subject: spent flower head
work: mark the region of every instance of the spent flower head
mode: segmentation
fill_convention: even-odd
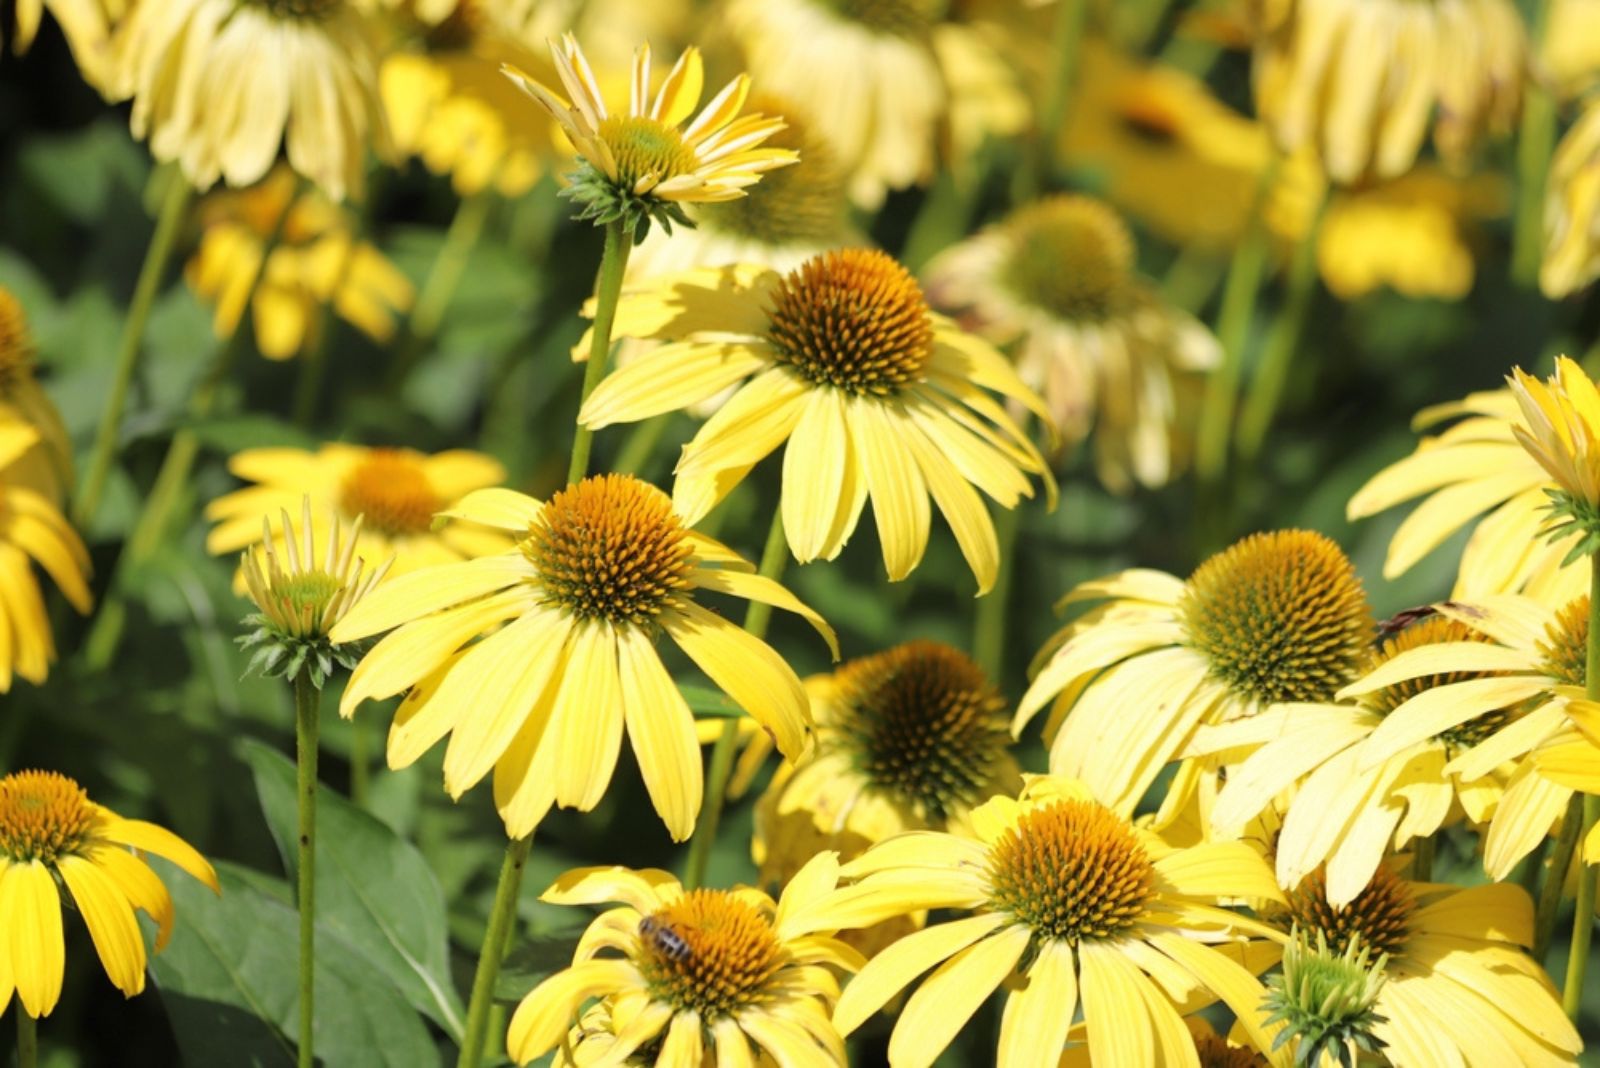
[[[799,154],[791,150],[760,145],[785,125],[781,118],[739,114],[749,90],[750,77],[742,73],[721,90],[686,127],[679,128],[697,106],[703,86],[702,60],[697,48],[686,49],[651,98],[651,55],[648,45],[640,45],[635,54],[628,109],[620,115],[608,111],[597,80],[574,36],[568,33],[559,45],[550,43],[556,69],[571,102],[509,65],[501,69],[558,122],[582,158],[564,193],[581,206],[578,218],[604,225],[621,220],[627,232],[641,240],[652,220],[670,231],[672,223],[694,226],[680,205],[686,202],[717,202],[736,199],[766,171],[796,162]]]
[[[1269,990],[1263,1006],[1271,1012],[1267,1024],[1282,1021],[1285,1025],[1274,1040],[1274,1050],[1297,1038],[1294,1065],[1317,1066],[1327,1059],[1347,1068],[1354,1068],[1363,1052],[1375,1053],[1386,1044],[1373,1034],[1373,1028],[1387,1020],[1374,1009],[1384,982],[1388,955],[1381,952],[1375,961],[1370,960],[1371,946],[1363,946],[1359,935],[1352,936],[1340,951],[1330,947],[1323,929],[1316,929],[1314,948],[1310,937],[1296,925],[1284,952],[1281,974],[1268,979]]]
[[[254,629],[238,640],[242,647],[256,650],[246,670],[269,676],[280,675],[292,681],[304,670],[319,690],[336,665],[352,671],[359,658],[360,646],[332,641],[328,632],[385,576],[394,558],[364,575],[365,561],[354,554],[363,521],[359,516],[347,536],[336,519],[331,522],[322,561],[318,561],[309,496],[302,501],[301,529],[297,532],[287,512],[281,512],[281,529],[275,534],[267,517],[262,519],[263,540],[241,555],[241,568],[248,594],[258,610],[244,619]]]

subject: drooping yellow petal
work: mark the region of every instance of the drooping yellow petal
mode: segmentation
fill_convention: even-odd
[[[986,913],[932,926],[902,937],[879,952],[845,988],[832,1017],[841,1035],[849,1035],[925,971],[951,958],[1004,925],[1007,918],[995,913]]]
[[[77,905],[87,927],[99,958],[113,984],[127,997],[142,993],[145,983],[145,947],[128,898],[108,872],[89,860],[75,855],[66,855],[58,858],[57,869]]]
[[[96,831],[97,837],[157,855],[173,863],[216,893],[220,893],[220,887],[213,867],[199,852],[171,831],[152,823],[140,820],[123,819],[102,808],[98,810],[106,817]]]
[[[525,1064],[554,1048],[565,1037],[569,1025],[584,1001],[639,981],[638,973],[632,964],[621,960],[597,960],[579,963],[556,973],[542,982],[520,1002],[511,1019],[507,1037],[507,1049],[518,1064]]]
[[[621,687],[627,731],[650,797],[674,841],[686,841],[693,831],[701,805],[703,785],[700,753],[694,730],[693,715],[644,631],[630,627],[618,629],[617,640]]]
[[[1031,932],[1021,924],[1002,928],[960,951],[940,965],[909,998],[891,1037],[888,1051],[891,1062],[904,1068],[929,1068],[981,1005],[1014,970],[1028,944]]]
[[[570,642],[570,656],[563,673],[552,725],[562,757],[557,763],[556,797],[559,804],[589,811],[602,799],[619,755],[623,731],[624,712],[618,672],[616,635],[609,623],[591,621],[574,627]]]
[[[793,760],[806,748],[809,702],[798,678],[783,660],[763,642],[724,619],[689,601],[676,610],[664,613],[659,620],[663,629],[711,680],[760,723],[775,740],[781,752]]]
[[[1078,991],[1076,968],[1071,947],[1064,943],[1051,941],[1043,944],[1034,962],[1027,970],[1025,987],[1007,996],[1002,1022],[997,1053],[997,1068],[1028,1068],[1033,1065],[1054,1064],[1059,1057],[1076,1012]]]
[[[16,991],[25,1011],[36,1018],[48,1015],[54,1008],[60,996],[64,974],[64,942],[59,894],[48,867],[37,860],[12,863],[0,879],[0,915],[5,921],[0,936],[7,939]]]

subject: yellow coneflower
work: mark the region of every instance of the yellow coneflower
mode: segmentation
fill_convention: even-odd
[[[835,557],[854,531],[870,496],[889,579],[900,580],[921,562],[930,526],[930,494],[951,527],[983,593],[992,585],[999,561],[994,526],[974,486],[1008,509],[1034,493],[1027,475],[1043,475],[1055,494],[1042,457],[987,391],[1019,401],[1048,420],[1048,411],[997,350],[930,311],[919,287],[906,270],[882,252],[853,249],[817,255],[786,275],[750,265],[672,275],[623,295],[616,316],[615,334],[673,342],[610,374],[581,408],[579,422],[593,429],[689,407],[738,384],[739,388],[686,445],[677,468],[673,498],[689,522],[707,514],[757,463],[785,442],[781,511],[790,549],[799,562]]]
[[[607,1063],[617,1064],[646,1047],[655,1048],[654,1064],[739,1064],[846,1065],[844,1043],[827,1017],[839,993],[837,973],[856,970],[861,957],[810,922],[817,902],[834,889],[839,868],[836,856],[823,852],[798,872],[777,901],[752,888],[686,890],[667,872],[616,867],[579,869],[561,876],[540,898],[560,905],[620,904],[597,918],[584,933],[571,966],[545,980],[521,1001],[509,1024],[508,1047],[513,1060],[523,1065],[557,1047],[584,1003],[597,996],[610,1011],[584,1016],[585,1023],[611,1031],[581,1035],[574,1063],[589,1063],[583,1045],[603,1045]]]
[[[1520,107],[1526,41],[1521,16],[1510,0],[1457,0],[1421,4],[1403,0],[1254,0],[1257,28],[1255,91],[1257,109],[1287,155],[1313,146],[1330,178],[1346,184],[1370,174],[1389,179],[1411,168],[1432,123],[1435,148],[1450,163],[1461,164],[1484,135],[1508,133]]]
[[[278,168],[251,190],[214,192],[198,207],[202,230],[197,250],[186,267],[186,280],[200,298],[214,305],[213,330],[220,339],[232,337],[249,302],[258,350],[267,358],[281,360],[301,354],[321,341],[322,309],[327,307],[379,344],[394,338],[397,318],[409,310],[416,295],[412,283],[370,242],[358,238],[347,215],[313,188],[289,203],[297,182],[288,168]],[[268,254],[267,243],[276,230],[279,236]]]
[[[457,194],[466,198],[489,188],[510,199],[529,191],[558,157],[554,123],[530,121],[523,93],[500,73],[506,63],[553,80],[556,74],[550,64],[525,43],[524,36],[502,8],[479,0],[462,0],[443,12],[414,11],[422,25],[409,46],[390,51],[381,61],[380,86],[394,141],[399,152],[418,157],[431,172],[448,175]]]
[[[1194,405],[1199,374],[1220,362],[1220,348],[1211,333],[1194,318],[1168,304],[1135,271],[1136,247],[1126,226],[1108,206],[1086,196],[1060,195],[1024,206],[1002,222],[954,246],[930,263],[925,273],[930,300],[951,311],[970,329],[999,346],[1012,346],[1022,381],[1042,393],[1065,446],[1093,435],[1095,466],[1102,482],[1115,492],[1164,485],[1180,466],[1190,433],[1183,414]]]
[[[18,0],[14,7],[15,25],[10,35],[13,54],[21,55],[27,52],[35,39],[44,11],[48,9],[60,27],[81,73],[88,84],[103,94],[107,89],[114,28],[126,12],[130,0]]]
[[[1325,897],[1320,873],[1311,876],[1289,896],[1285,919],[1309,935],[1321,935],[1330,949],[1341,953],[1355,940],[1375,954],[1387,954],[1373,1008],[1380,1019],[1370,1030],[1383,1045],[1382,1054],[1391,1064],[1573,1065],[1583,1043],[1561,1010],[1560,999],[1542,968],[1525,951],[1532,941],[1533,911],[1527,892],[1511,884],[1490,884],[1462,889],[1446,885],[1409,882],[1382,865],[1368,885],[1345,907],[1332,906]]]
[[[1557,357],[1555,375],[1544,383],[1516,367],[1508,381],[1522,418],[1511,426],[1513,436],[1570,500],[1566,508],[1595,510],[1600,507],[1600,391],[1576,362],[1565,356]]]
[[[43,683],[55,654],[50,623],[32,565],[37,562],[78,612],[87,614],[93,604],[86,580],[91,567],[88,551],[50,494],[50,484],[41,481],[36,467],[25,462],[29,453],[41,447],[39,433],[29,424],[0,419],[0,694],[9,691],[15,675],[35,684]]]
[[[71,441],[57,409],[34,377],[35,350],[21,302],[6,288],[0,285],[0,422],[28,426],[38,434],[37,461],[32,454],[14,461],[28,469],[30,474],[46,488],[47,496],[60,503],[73,479],[73,462]]]
[[[995,1059],[1000,1068],[1055,1064],[1081,1006],[1091,1057],[1096,1064],[1169,1065],[1192,1063],[1193,1045],[1178,1006],[1191,999],[1219,998],[1234,1011],[1257,1049],[1272,1049],[1260,1006],[1264,990],[1255,975],[1278,957],[1275,943],[1247,941],[1269,929],[1219,905],[1232,897],[1283,900],[1264,861],[1243,843],[1212,843],[1176,850],[1102,806],[1082,784],[1066,778],[1036,777],[1017,798],[996,797],[972,812],[971,837],[942,832],[912,832],[881,843],[841,870],[856,882],[814,905],[814,924],[840,928],[863,926],[919,910],[946,909],[966,914],[907,936],[874,957],[846,987],[833,1017],[842,1034],[850,1034],[924,971],[933,969],[903,1008],[889,1043],[889,1061],[899,1068],[924,1068],[934,1062],[979,1007],[1003,986],[1008,990]]]
[[[1484,867],[1492,878],[1501,879],[1544,838],[1565,809],[1573,790],[1538,774],[1527,754],[1555,738],[1568,724],[1566,705],[1584,688],[1589,598],[1583,595],[1557,609],[1523,596],[1504,595],[1440,603],[1437,612],[1475,632],[1471,639],[1432,644],[1401,652],[1345,689],[1341,696],[1368,699],[1366,695],[1418,688],[1417,692],[1384,714],[1354,758],[1354,772],[1368,770],[1430,739],[1455,736],[1458,745],[1442,771],[1469,785],[1514,761],[1483,842]],[[1411,681],[1432,680],[1424,690]]]
[[[1078,586],[1061,603],[1101,602],[1047,644],[1037,674],[1019,706],[1012,729],[1017,732],[1053,698],[1051,772],[1080,778],[1115,811],[1129,815],[1166,763],[1181,758],[1199,726],[1255,716],[1278,704],[1330,704],[1339,688],[1359,677],[1376,630],[1366,595],[1350,561],[1333,541],[1312,531],[1292,530],[1253,534],[1207,559],[1185,580],[1153,570],[1131,570]],[[1163,823],[1183,809],[1207,762],[1186,759],[1161,809]]]
[[[147,949],[134,910],[143,911],[157,922],[156,952],[164,948],[174,924],[174,907],[165,887],[140,854],[161,856],[217,892],[221,892],[211,864],[174,833],[146,821],[125,819],[92,801],[78,783],[54,771],[26,770],[0,777],[0,1013],[16,993],[23,1011],[36,1018],[50,1014],[58,1001],[64,976],[63,888],[83,920],[110,981],[129,998],[144,991]]]
[[[1551,163],[1545,201],[1545,253],[1540,276],[1542,291],[1551,298],[1566,296],[1590,284],[1600,273],[1600,205],[1600,103],[1591,102],[1560,142]]]
[[[719,687],[769,731],[785,756],[796,758],[806,746],[809,718],[801,683],[771,647],[697,603],[696,591],[707,590],[775,605],[803,616],[836,648],[831,628],[779,584],[758,575],[730,549],[689,529],[663,492],[627,475],[585,478],[543,502],[506,490],[476,490],[443,514],[490,526],[518,540],[510,551],[419,570],[392,580],[360,604],[331,634],[341,642],[398,628],[367,653],[344,692],[340,711],[348,717],[361,701],[410,691],[389,735],[389,764],[404,768],[447,734],[445,789],[455,798],[494,769],[495,799],[512,838],[529,835],[553,804],[592,810],[610,782],[624,732],[629,735],[653,802],[676,841],[689,837],[700,807],[703,781],[693,716],[653,644],[663,632]]]
[[[627,113],[611,115],[576,38],[567,33],[560,46],[551,45],[556,68],[571,103],[512,66],[505,73],[560,125],[585,162],[568,194],[584,207],[580,216],[603,224],[621,218],[626,232],[635,233],[640,223],[651,219],[669,229],[672,222],[688,223],[681,204],[736,199],[765,172],[795,162],[793,151],[760,146],[784,124],[781,118],[739,114],[749,90],[749,75],[740,75],[725,87],[680,131],[700,99],[704,77],[699,50],[691,48],[683,53],[651,99],[651,57],[648,45],[641,45],[635,56]]]
[[[363,519],[355,550],[371,562],[394,556],[396,574],[502,549],[509,543],[503,536],[468,524],[451,523],[434,530],[435,516],[472,491],[492,486],[504,480],[504,467],[488,456],[463,449],[431,455],[409,449],[327,444],[314,451],[291,448],[264,448],[243,450],[229,459],[229,471],[252,484],[211,501],[204,513],[216,525],[207,536],[207,551],[226,555],[258,542],[262,520],[298,506],[308,496],[315,514],[331,514],[347,525]]]
[[[1447,771],[1451,761],[1508,724],[1526,687],[1512,684],[1510,696],[1500,705],[1410,745],[1374,764],[1365,760],[1365,744],[1387,715],[1432,688],[1489,679],[1478,689],[1492,692],[1496,661],[1522,660],[1487,646],[1491,639],[1448,617],[1432,615],[1385,639],[1370,659],[1369,671],[1378,671],[1414,649],[1420,658],[1454,654],[1456,669],[1402,678],[1371,690],[1356,682],[1362,692],[1352,705],[1282,706],[1241,722],[1201,728],[1188,749],[1193,756],[1260,746],[1232,766],[1209,819],[1215,833],[1226,838],[1241,835],[1248,823],[1298,782],[1275,843],[1279,885],[1292,888],[1325,862],[1327,899],[1341,908],[1363,890],[1390,849],[1401,850],[1413,839],[1427,839],[1461,813],[1474,823],[1486,822],[1498,804],[1506,782],[1497,770],[1471,780]],[[1475,671],[1458,666],[1475,662]],[[1487,694],[1479,704],[1496,700]]]
[[[284,147],[290,167],[318,184],[334,201],[361,192],[369,148],[382,157],[392,153],[378,90],[375,49],[368,20],[346,0],[166,0],[134,5],[119,34],[111,86],[116,97],[133,99],[131,128],[159,160],[178,162],[191,185],[204,189],[221,179],[234,186],[249,186],[266,175]]]
[[[765,883],[781,883],[819,848],[832,849],[847,861],[871,844],[907,830],[942,830],[996,793],[1015,794],[1021,785],[1020,769],[1009,751],[1005,701],[977,664],[959,650],[935,641],[917,640],[842,664],[833,674],[806,680],[816,729],[816,744],[807,759],[781,767],[757,806],[754,850]]]
[[[1459,599],[1522,591],[1540,600],[1559,603],[1588,589],[1588,567],[1582,559],[1563,567],[1574,540],[1547,541],[1540,533],[1548,518],[1550,476],[1518,442],[1513,432],[1519,405],[1509,390],[1473,393],[1462,400],[1424,409],[1412,422],[1425,429],[1455,418],[1460,421],[1421,441],[1414,452],[1377,473],[1348,501],[1347,514],[1353,520],[1370,516],[1414,497],[1428,496],[1398,527],[1390,542],[1383,570],[1386,579],[1400,575],[1467,523],[1481,515],[1462,556],[1451,597]]]

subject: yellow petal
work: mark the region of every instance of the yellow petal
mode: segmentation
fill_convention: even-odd
[[[611,624],[590,622],[575,626],[570,641],[570,656],[564,670],[551,727],[558,735],[541,744],[558,744],[561,757],[557,762],[556,803],[588,811],[598,804],[609,784],[621,748],[624,714],[618,671],[616,637]]]
[[[711,680],[760,723],[775,740],[781,752],[792,759],[799,756],[807,743],[807,727],[810,717],[809,702],[798,678],[778,654],[762,641],[690,601],[680,608],[663,614],[659,621],[664,630]]]
[[[1077,1007],[1077,976],[1071,948],[1067,944],[1051,941],[1043,944],[1034,963],[1027,970],[1026,987],[1007,996],[996,1057],[999,1068],[1025,1068],[1056,1063],[1064,1046]]]
[[[522,1065],[550,1051],[566,1036],[570,1024],[582,1004],[591,997],[603,996],[640,983],[640,976],[630,963],[618,960],[598,960],[580,963],[558,972],[542,982],[520,1002],[511,1019],[507,1037],[507,1048],[513,1060]]]
[[[145,984],[145,947],[129,900],[112,877],[93,862],[78,856],[66,855],[59,859],[57,869],[76,903],[87,927],[100,960],[113,984],[128,997],[142,992]]]
[[[780,608],[801,616],[825,639],[835,660],[841,658],[836,633],[820,615],[803,603],[781,584],[758,574],[707,568],[695,568],[690,577],[697,588],[724,593]]]
[[[1031,937],[1029,929],[1019,924],[1006,927],[954,954],[923,982],[904,1007],[890,1040],[889,1058],[899,1068],[929,1068],[982,1004],[1014,970]],[[1140,1060],[1119,1063],[1145,1063]]]
[[[215,872],[210,863],[195,849],[174,833],[158,825],[139,820],[123,819],[102,808],[101,812],[107,817],[94,833],[96,837],[157,855],[173,863],[216,893],[221,892]]]
[[[463,562],[432,567],[393,578],[379,585],[333,628],[329,636],[336,643],[355,641],[387,630],[438,611],[493,593],[535,576],[531,565],[521,553],[509,553]]]
[[[4,917],[4,928],[0,935],[8,940],[12,970],[18,996],[29,1015],[39,1018],[50,1014],[59,999],[64,975],[64,945],[60,898],[48,867],[36,860],[11,864],[0,880],[0,917]]]
[[[702,801],[703,783],[700,752],[695,734],[693,716],[648,637],[640,630],[629,627],[618,630],[617,643],[621,689],[627,731],[651,800],[674,841],[685,841],[692,834]]]
[[[959,953],[1005,924],[1007,919],[998,913],[987,913],[946,923],[936,924],[898,939],[875,955],[863,970],[846,985],[833,1014],[834,1024],[842,1035],[849,1035],[924,972]]]
[[[528,533],[530,525],[541,515],[544,506],[543,502],[524,494],[504,488],[485,488],[471,491],[437,515],[467,520],[524,536]]]

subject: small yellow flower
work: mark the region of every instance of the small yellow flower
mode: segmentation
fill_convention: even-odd
[[[1591,102],[1562,139],[1551,162],[1545,201],[1546,248],[1540,276],[1542,292],[1553,299],[1572,294],[1600,277],[1600,101]]]
[[[415,295],[413,284],[371,242],[359,239],[347,214],[312,188],[289,204],[297,182],[288,168],[278,168],[250,190],[213,192],[198,207],[203,230],[197,250],[186,266],[185,279],[200,298],[214,305],[213,330],[220,340],[233,336],[249,301],[257,346],[264,357],[282,361],[304,352],[321,341],[323,308],[329,308],[376,342],[385,343],[394,337],[397,318],[410,309]],[[261,260],[273,231],[280,232],[263,268]]]
[[[1266,925],[1219,906],[1229,899],[1283,900],[1265,862],[1243,843],[1210,843],[1177,850],[1099,804],[1082,784],[1067,778],[1034,777],[1017,798],[998,796],[973,811],[968,833],[910,832],[879,844],[841,870],[856,883],[822,899],[810,910],[814,923],[839,928],[863,926],[921,910],[945,909],[962,914],[904,938],[877,955],[847,984],[833,1018],[843,1035],[854,1031],[920,974],[932,969],[902,1010],[889,1043],[889,1061],[899,1068],[927,1068],[997,989],[1008,990],[994,1062],[1001,1068],[1030,1068],[1057,1063],[1080,1005],[1093,1063],[1123,1065],[1182,1064],[1178,1051],[1193,1048],[1179,1005],[1190,998],[1219,998],[1234,1012],[1257,1049],[1271,1049],[1271,1029],[1263,1027],[1262,986],[1255,975],[1277,960],[1277,945],[1251,936],[1275,935]]]
[[[1155,570],[1135,569],[1082,584],[1062,598],[1062,604],[1099,603],[1056,635],[1040,654],[1036,676],[1019,706],[1012,730],[1017,732],[1048,703],[1055,705],[1045,733],[1053,735],[1050,756],[1051,773],[1079,777],[1114,810],[1128,816],[1169,761],[1184,760],[1157,819],[1163,826],[1187,805],[1200,778],[1216,778],[1213,764],[1184,755],[1199,726],[1259,716],[1276,704],[1331,705],[1339,689],[1359,676],[1376,632],[1369,603],[1352,564],[1336,543],[1314,531],[1288,530],[1251,535],[1207,559],[1185,580]]]
[[[50,622],[32,564],[38,563],[77,611],[87,615],[93,604],[87,581],[91,563],[86,547],[58,507],[47,467],[41,472],[43,461],[31,462],[42,450],[40,434],[32,425],[0,416],[0,693],[8,692],[16,675],[34,684],[43,683],[55,654]]]
[[[1308,937],[1322,936],[1331,950],[1341,953],[1358,937],[1361,946],[1388,957],[1373,1008],[1381,1019],[1370,1031],[1384,1045],[1383,1054],[1391,1064],[1574,1065],[1583,1042],[1562,1011],[1559,996],[1541,966],[1525,951],[1533,937],[1533,905],[1523,888],[1505,883],[1466,887],[1408,882],[1383,865],[1365,888],[1345,907],[1330,905],[1318,873],[1289,895],[1284,924],[1294,923]]]
[[[602,1011],[586,1013],[570,1063],[589,1064],[601,1048],[608,1064],[622,1064],[643,1046],[659,1043],[655,1064],[729,1064],[846,1065],[844,1044],[827,1015],[839,992],[836,971],[855,971],[861,957],[808,921],[817,902],[835,888],[839,864],[833,853],[821,853],[797,874],[777,901],[752,888],[685,890],[669,872],[651,869],[635,871],[619,867],[579,869],[561,876],[540,898],[547,903],[566,905],[621,903],[596,919],[585,932],[571,966],[545,980],[522,1000],[511,1020],[508,1038],[509,1054],[521,1066],[557,1047],[586,1000],[602,997]]]
[[[0,1013],[8,1006],[15,991],[23,1011],[37,1018],[51,1013],[62,989],[65,962],[61,896],[63,888],[83,919],[108,977],[127,997],[143,992],[147,950],[134,910],[143,911],[159,924],[154,948],[159,952],[170,937],[175,912],[168,891],[140,855],[144,851],[167,859],[218,893],[220,888],[211,865],[177,835],[148,822],[125,819],[93,802],[76,782],[55,772],[27,770],[0,777]]]
[[[1164,485],[1184,463],[1198,401],[1199,375],[1220,362],[1220,348],[1211,333],[1193,317],[1169,305],[1135,270],[1136,247],[1127,226],[1107,205],[1086,196],[1062,195],[1027,204],[998,224],[950,248],[930,263],[925,273],[930,298],[980,336],[1014,352],[1018,373],[1026,384],[1042,393],[1064,445],[1075,445],[1093,433],[1095,467],[1102,483],[1115,492]]]
[[[1388,179],[1409,170],[1432,123],[1435,146],[1448,163],[1460,165],[1485,135],[1508,133],[1520,109],[1527,40],[1520,14],[1510,0],[1458,0],[1418,3],[1408,0],[1252,0],[1257,19],[1255,94],[1258,110],[1286,154],[1314,147],[1330,179],[1345,184],[1369,174]]]
[[[596,429],[696,405],[735,385],[739,387],[686,445],[676,471],[673,499],[690,522],[704,516],[760,461],[784,444],[782,516],[789,547],[799,562],[835,558],[853,533],[870,497],[889,579],[901,580],[921,562],[930,529],[930,496],[950,525],[983,593],[995,581],[998,549],[992,521],[977,490],[1009,509],[1034,493],[1028,475],[1042,475],[1053,500],[1055,488],[1041,454],[988,392],[1021,402],[1048,422],[1048,410],[995,348],[929,309],[920,288],[903,266],[879,251],[848,249],[817,255],[786,275],[754,265],[699,270],[653,280],[621,295],[614,334],[671,342],[608,375],[581,408],[579,422]]]
[[[648,45],[641,45],[635,54],[628,111],[614,116],[607,108],[598,84],[574,36],[567,34],[560,45],[551,44],[556,70],[572,103],[510,65],[504,72],[558,122],[587,165],[568,194],[584,206],[580,216],[603,224],[621,218],[630,234],[651,219],[670,229],[671,222],[689,223],[679,205],[692,202],[718,202],[740,197],[764,172],[793,163],[798,157],[792,150],[759,147],[785,124],[781,119],[752,114],[739,117],[751,84],[748,75],[737,76],[685,128],[679,128],[699,102],[703,83],[702,63],[698,49],[686,49],[651,100],[651,57]]]
[[[229,459],[229,471],[252,484],[216,499],[206,507],[205,517],[217,524],[207,537],[207,550],[214,554],[233,553],[258,541],[263,520],[299,506],[302,497],[309,497],[316,515],[331,515],[347,525],[362,520],[355,551],[370,561],[394,557],[396,574],[506,548],[509,542],[503,536],[468,523],[449,523],[436,530],[434,517],[468,493],[504,481],[504,468],[489,456],[461,449],[430,455],[411,450],[330,443],[312,451],[292,448],[244,449]]]
[[[118,99],[133,99],[131,121],[134,137],[149,138],[150,151],[161,161],[177,161],[189,183],[203,190],[222,178],[231,186],[250,186],[265,176],[285,149],[290,167],[319,185],[336,202],[362,191],[369,148],[385,159],[393,153],[378,92],[374,26],[349,0],[166,0],[135,4],[120,32],[110,88]]]
[[[352,641],[393,629],[360,663],[344,692],[340,713],[348,717],[363,700],[410,692],[396,715],[387,750],[391,767],[407,767],[448,733],[444,787],[456,798],[493,770],[495,800],[511,837],[527,836],[555,803],[588,811],[598,804],[610,782],[625,731],[630,738],[653,803],[676,841],[689,837],[700,808],[704,780],[694,721],[655,644],[662,633],[773,736],[784,755],[797,758],[808,743],[809,713],[799,679],[771,647],[697,603],[705,589],[774,605],[803,616],[837,651],[832,629],[781,585],[761,576],[724,545],[690,530],[661,490],[626,475],[587,477],[544,502],[507,490],[476,490],[443,514],[493,527],[518,540],[509,551],[419,570],[389,582],[364,601],[331,632],[335,642]]]
[[[262,541],[242,554],[241,567],[247,594],[259,613],[246,619],[257,628],[239,642],[244,648],[255,650],[248,670],[294,679],[304,670],[319,690],[338,663],[348,671],[356,666],[355,652],[329,640],[329,632],[388,573],[393,557],[363,575],[368,561],[356,555],[361,525],[359,517],[347,535],[337,518],[329,523],[326,548],[319,563],[310,497],[303,498],[301,528],[296,532],[287,512],[281,513],[281,528],[275,533],[267,519],[262,519]]]

